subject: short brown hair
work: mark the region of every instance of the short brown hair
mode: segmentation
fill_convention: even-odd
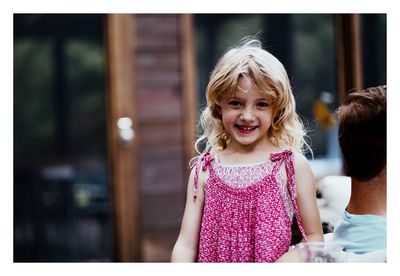
[[[386,165],[386,132],[387,128],[386,111],[386,85],[368,88],[360,92],[355,92],[348,95],[345,104],[338,108],[339,124],[339,141],[344,160],[345,170],[346,175],[363,181],[371,179],[379,174]]]

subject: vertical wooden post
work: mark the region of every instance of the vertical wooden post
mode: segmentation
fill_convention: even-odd
[[[339,98],[340,104],[345,100],[346,95],[352,91],[360,91],[362,88],[362,54],[361,41],[360,18],[360,14],[340,14],[336,16],[336,30],[337,52],[337,57]]]
[[[110,14],[107,18],[107,45],[109,72],[108,85],[109,89],[108,122],[109,142],[110,148],[113,196],[114,216],[115,246],[116,260],[124,262],[141,260],[140,206],[139,201],[139,196],[137,150],[137,133],[132,141],[123,142],[120,137],[119,130],[117,126],[118,119],[122,117],[128,117],[132,119],[133,125],[133,129],[138,133],[135,115],[135,96],[134,77],[135,77],[133,65],[134,55],[134,42],[133,38],[134,34],[134,16],[126,14]]]
[[[183,117],[184,135],[184,148],[185,156],[184,160],[185,164],[184,171],[187,172],[186,179],[189,177],[189,170],[187,169],[188,163],[195,155],[194,146],[197,121],[198,104],[197,81],[195,67],[195,50],[193,30],[193,15],[189,14],[181,14],[181,41],[182,49],[181,53],[182,91],[182,103],[184,115]]]

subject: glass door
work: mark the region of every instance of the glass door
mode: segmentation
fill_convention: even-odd
[[[106,58],[104,38],[104,15],[66,15],[14,14],[14,262],[108,261],[113,260],[113,229],[109,163],[107,139],[106,92]]]

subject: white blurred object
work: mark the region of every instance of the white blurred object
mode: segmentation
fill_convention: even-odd
[[[299,261],[304,262],[329,263],[330,262],[342,262],[342,252],[343,254],[342,248],[334,243],[321,242],[309,241],[310,242],[296,244],[292,250],[297,250],[298,258]]]
[[[126,144],[130,141],[135,137],[135,133],[132,127],[132,119],[128,117],[120,117],[117,122],[117,127],[118,125],[121,140]]]
[[[330,176],[339,175],[342,173],[342,159],[340,158],[319,158],[321,159],[317,159],[309,160],[312,170],[316,179],[320,179],[326,176]]]
[[[317,198],[317,201],[320,213],[321,221],[330,225],[330,226],[334,226],[338,223],[341,218],[344,211],[349,201],[351,192],[351,178],[346,176],[326,176],[318,181],[317,186],[317,190],[320,194],[320,198]]]

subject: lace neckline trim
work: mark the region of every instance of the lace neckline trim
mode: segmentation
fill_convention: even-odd
[[[271,156],[275,154],[280,154],[287,150],[281,150],[283,151],[273,152],[269,154],[267,159],[263,161],[254,163],[236,164],[223,164],[220,159],[220,153],[221,152],[217,151],[213,154],[212,154],[214,157],[214,163],[220,167],[227,168],[242,168],[255,167],[265,165],[271,161]]]
[[[215,155],[215,159],[214,160],[216,164],[217,165],[221,167],[232,168],[241,168],[254,167],[263,165],[267,164],[270,160],[270,158],[267,159],[263,161],[255,163],[236,164],[223,164],[220,159],[220,154],[218,151]]]

